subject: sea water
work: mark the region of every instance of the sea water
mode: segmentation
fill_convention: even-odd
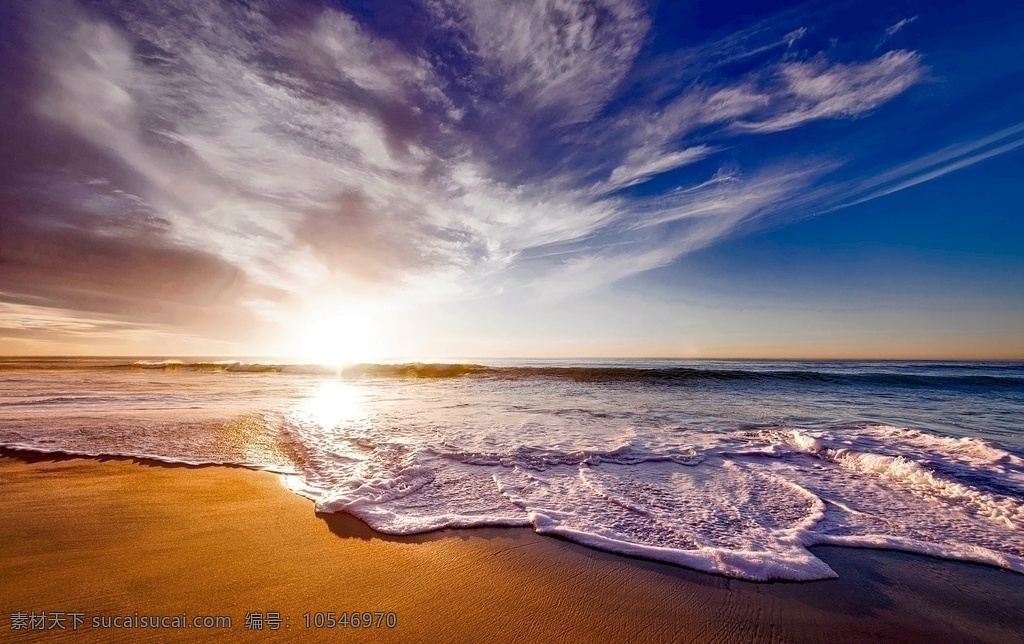
[[[524,526],[601,549],[745,579],[812,580],[836,576],[808,547],[818,544],[889,548],[988,564],[1024,573],[1024,363],[713,361],[476,361],[459,364],[364,365],[342,369],[268,361],[69,359],[7,359],[0,360],[0,444],[9,448],[88,455],[120,455],[196,464],[235,464],[278,472],[291,490],[315,501],[317,512],[352,514],[382,533],[401,534],[481,526]]]

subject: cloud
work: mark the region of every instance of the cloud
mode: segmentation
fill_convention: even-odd
[[[945,175],[1012,151],[1024,145],[1024,123],[1019,123],[986,136],[942,149],[906,163],[901,164],[882,173],[855,182],[846,188],[834,209],[856,205],[900,191],[941,177]]]
[[[543,253],[534,257],[543,261],[524,261],[517,271],[511,271],[510,285],[523,286],[549,300],[575,295],[649,270],[667,265],[685,254],[704,248],[758,221],[762,216],[800,203],[803,192],[815,179],[834,168],[826,163],[806,168],[775,169],[748,176],[722,171],[701,184],[635,202],[629,216],[613,220],[589,236],[546,246]]]
[[[643,113],[629,126],[632,130],[632,138],[646,146],[669,144],[701,127],[716,124],[728,124],[769,105],[773,99],[771,95],[764,93],[746,79],[732,86],[715,88],[693,87],[668,104],[664,109],[655,113]]]
[[[767,134],[793,129],[814,120],[859,118],[920,82],[925,70],[920,53],[895,50],[868,61],[836,62],[823,53],[786,51],[807,33],[792,16],[692,46],[682,55],[659,61],[644,53],[653,27],[646,7],[627,1],[434,2],[414,15],[424,23],[385,28],[367,16],[316,4],[112,0],[84,5],[69,1],[22,5],[23,18],[33,25],[21,54],[3,67],[12,117],[0,125],[12,162],[1,159],[5,243],[0,288],[7,302],[139,324],[179,325],[189,333],[223,319],[286,317],[301,301],[345,292],[353,297],[464,297],[513,284],[602,284],[643,272],[787,211],[807,188],[834,166],[812,151],[755,158],[729,155]],[[738,60],[753,61],[734,74],[723,71]],[[651,69],[660,70],[659,82],[647,83]]]
[[[714,151],[710,146],[700,145],[681,150],[668,152],[661,150],[653,150],[643,147],[632,150],[624,161],[612,171],[607,184],[608,189],[619,189],[640,183],[656,175],[693,163],[706,157]]]
[[[863,63],[830,65],[820,61],[787,63],[780,66],[778,71],[780,107],[777,112],[763,119],[736,123],[738,128],[751,132],[769,133],[794,128],[813,120],[855,117],[875,108],[903,92],[922,79],[925,71],[918,53],[898,50],[888,52],[873,60]]]
[[[535,108],[557,110],[566,124],[588,120],[605,104],[632,65],[650,25],[644,9],[639,3],[631,0],[542,0],[535,2],[482,0],[448,4],[443,7],[468,33],[472,44],[472,52],[483,64],[486,71],[500,79],[503,95],[510,98],[522,97]]]
[[[885,33],[887,38],[891,37],[908,25],[917,20],[918,16],[915,15],[909,18],[903,19],[885,29]]]
[[[254,280],[286,290],[314,279],[317,272],[295,246],[294,226],[304,212],[327,209],[339,193],[356,188],[369,192],[393,192],[393,185],[379,186],[385,176],[397,181],[420,168],[402,157],[413,155],[410,128],[397,123],[404,115],[394,105],[416,90],[403,88],[423,66],[405,59],[389,47],[361,38],[349,19],[326,10],[307,31],[277,37],[263,21],[219,5],[188,19],[155,23],[154,16],[129,14],[130,24],[152,50],[164,52],[158,63],[132,57],[127,38],[85,18],[71,29],[72,42],[46,61],[53,85],[39,100],[40,112],[118,158],[147,181],[147,202],[166,218],[173,241],[212,253],[246,269]],[[313,63],[292,75],[253,62],[250,58],[259,41],[244,40],[238,32],[263,38],[268,50],[282,56],[310,41],[319,44]],[[333,86],[318,87],[321,62],[339,76]],[[219,23],[226,28],[211,35],[205,25]],[[144,121],[156,126],[144,131],[139,125]],[[223,31],[236,37],[223,40]]]
[[[247,282],[245,275],[236,267],[213,255],[185,246],[168,243],[159,226],[140,218],[129,218],[120,222],[83,212],[68,212],[52,219],[6,216],[2,227],[4,242],[0,280],[0,291],[33,296],[58,306],[74,300],[81,309],[104,313],[127,314],[135,318],[164,317],[163,308],[174,309],[182,306],[203,307],[231,301],[231,294],[245,289]]]
[[[919,54],[896,50],[861,64],[829,63],[821,59],[810,62],[781,62],[768,70],[751,73],[731,85],[715,87],[693,85],[659,110],[639,110],[619,121],[619,139],[629,141],[624,157],[601,188],[614,189],[641,183],[652,176],[699,160],[709,155],[715,147],[704,144],[678,149],[681,142],[694,132],[712,126],[719,128],[718,138],[728,138],[729,131],[753,134],[764,134],[792,129],[815,120],[857,117],[889,100],[920,80],[924,73]]]
[[[240,346],[234,343],[214,340],[207,334],[192,334],[175,325],[127,323],[114,316],[91,315],[76,309],[52,308],[35,305],[5,302],[0,293],[0,335],[6,350],[15,354],[37,354],[41,342],[57,355],[94,354],[97,343],[110,342],[119,347],[131,349],[137,355],[165,355],[228,354],[239,350]]]
[[[801,27],[786,34],[783,39],[788,47],[792,47],[795,42],[802,38],[807,32],[807,30],[805,27]]]

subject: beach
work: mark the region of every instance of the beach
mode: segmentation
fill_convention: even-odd
[[[482,528],[397,537],[379,534],[348,514],[317,514],[310,501],[287,491],[276,474],[222,466],[192,467],[128,458],[77,458],[6,450],[0,458],[0,553],[0,641],[199,641],[206,639],[257,641],[513,641],[795,641],[1019,641],[1024,635],[1024,584],[1019,574],[990,567],[877,550],[819,547],[813,551],[840,575],[837,580],[796,583],[752,583],[607,553],[519,528]],[[95,619],[140,615],[230,616],[231,627],[201,632],[194,628],[101,628]],[[82,613],[82,624],[73,632],[56,628],[12,630],[13,613]],[[327,613],[394,613],[394,627],[326,627]],[[247,628],[245,613],[281,614],[279,627]]]

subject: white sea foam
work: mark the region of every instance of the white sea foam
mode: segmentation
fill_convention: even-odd
[[[290,489],[315,501],[318,512],[349,512],[380,532],[399,534],[488,525],[525,526],[596,548],[745,579],[823,580],[835,574],[807,548],[820,544],[890,548],[988,564],[1024,573],[1024,463],[1018,450],[976,437],[949,436],[890,425],[855,423],[814,428],[744,427],[734,418],[765,418],[765,408],[751,407],[746,390],[707,389],[698,397],[659,385],[645,388],[634,383],[476,379],[343,381],[306,374],[254,373],[227,377],[221,370],[176,372],[163,361],[152,369],[124,370],[86,377],[62,372],[41,377],[19,372],[0,389],[0,445],[46,452],[138,457],[190,464],[236,464],[282,472]],[[781,409],[787,402],[777,396],[763,401]]]

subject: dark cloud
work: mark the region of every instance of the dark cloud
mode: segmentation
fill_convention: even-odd
[[[428,252],[417,243],[421,235],[415,228],[417,219],[410,217],[402,219],[398,213],[389,212],[374,204],[363,194],[353,191],[341,195],[327,207],[306,213],[296,230],[296,237],[299,242],[308,245],[338,278],[371,284],[389,283],[413,269],[428,267],[432,260]]]
[[[351,191],[340,195],[326,208],[315,210],[306,214],[296,228],[296,241],[308,246],[331,272],[335,281],[353,289],[378,289],[401,283],[404,276],[423,273],[447,266],[454,248],[471,262],[486,256],[486,249],[469,234],[456,230],[445,230],[425,224],[426,217],[417,210],[416,204],[403,201],[393,204],[377,204],[360,191]]]
[[[202,307],[232,303],[243,291],[247,282],[240,270],[212,255],[170,243],[144,220],[112,228],[109,221],[79,213],[69,220],[52,217],[37,222],[7,214],[2,226],[4,244],[0,258],[0,298],[10,301],[26,296],[53,306],[121,316],[129,320],[158,321],[171,309],[182,306]]]

